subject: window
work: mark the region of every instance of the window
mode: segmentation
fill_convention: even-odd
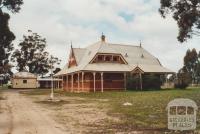
[[[26,84],[27,82],[27,80],[23,80],[23,84]]]
[[[126,64],[125,62],[120,55],[121,54],[99,54],[99,56],[98,54],[92,62],[93,63],[113,63]]]
[[[111,61],[111,57],[110,56],[106,56],[105,59],[105,61]]]
[[[117,56],[113,56],[113,61],[116,62],[118,61],[119,57]]]
[[[103,56],[102,55],[98,55],[98,61],[103,61]]]

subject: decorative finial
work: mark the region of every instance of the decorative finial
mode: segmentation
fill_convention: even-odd
[[[125,57],[128,57],[128,54],[126,52]]]
[[[71,47],[72,49],[72,41],[70,41]]]
[[[105,38],[106,38],[104,34],[103,33],[102,31],[101,41],[104,42],[105,42]]]

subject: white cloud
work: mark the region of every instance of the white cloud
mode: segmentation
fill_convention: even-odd
[[[198,37],[184,44],[179,44],[176,39],[178,32],[176,24],[171,18],[164,19],[160,17],[158,12],[159,4],[159,0],[116,0],[81,0],[77,1],[73,0],[25,0],[20,13],[18,14],[12,15],[10,24],[12,31],[17,35],[16,44],[22,37],[22,35],[26,33],[28,29],[38,33],[47,39],[48,45],[48,49],[55,55],[62,59],[62,67],[66,62],[68,57],[70,45],[70,40],[72,40],[75,47],[84,47],[99,40],[99,35],[106,30],[102,28],[103,23],[107,25],[106,35],[110,42],[138,44],[141,39],[143,43],[143,47],[160,59],[164,66],[168,67],[176,72],[182,65],[182,60],[185,53],[188,48],[192,48],[194,47],[200,50],[200,45],[198,45]],[[119,13],[125,13],[133,17],[132,21],[127,22]]]

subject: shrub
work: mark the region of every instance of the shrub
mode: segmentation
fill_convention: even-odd
[[[191,75],[188,73],[178,73],[177,76],[177,80],[175,82],[175,88],[177,88],[184,89],[188,87],[192,80]]]

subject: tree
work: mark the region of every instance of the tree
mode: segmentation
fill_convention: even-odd
[[[192,78],[192,82],[194,83],[197,77],[197,73],[198,61],[198,55],[196,51],[196,49],[192,49],[192,51],[188,49],[184,58],[184,65],[183,70],[184,72],[188,72],[191,76]]]
[[[23,3],[23,0],[0,0],[0,10],[4,8],[5,8],[13,13],[18,13],[21,8],[20,8]]]
[[[167,14],[172,14],[175,21],[177,22],[179,30],[179,34],[177,38],[181,43],[185,41],[189,38],[192,38],[193,34],[194,35],[200,36],[200,31],[199,33],[200,25],[200,1],[198,0],[160,0],[160,4],[161,4],[159,11],[162,16],[163,17],[165,18]]]
[[[177,79],[175,81],[175,88],[179,88],[184,89],[187,87],[188,87],[192,80],[191,74],[188,72],[186,72],[185,68],[183,68],[179,70],[177,74]]]
[[[10,31],[9,27],[9,23],[10,15],[7,13],[3,12],[3,9],[7,9],[4,11],[11,11],[13,13],[18,13],[20,9],[20,7],[23,3],[23,0],[0,0],[0,74],[5,74],[5,75],[9,73],[11,76],[11,67],[12,67],[9,63],[9,57],[11,53],[12,49],[13,51],[13,46],[12,42],[15,38],[14,34]]]
[[[10,17],[9,18],[9,14],[3,13],[0,9],[0,74],[5,74],[9,72],[10,72],[11,65],[10,67],[9,62],[9,58],[10,54],[13,49],[13,45],[12,42],[15,38],[14,34],[11,32],[8,26],[8,22]]]
[[[196,50],[197,49],[191,49],[193,50],[188,49],[185,56],[184,57],[184,63],[183,67],[179,70],[176,76],[172,76],[170,79],[173,81],[175,81],[175,87],[180,88],[186,88],[189,84],[193,83],[191,84],[199,84],[200,82],[200,51],[198,54]]]
[[[28,30],[29,35],[23,36],[23,41],[18,44],[20,45],[18,45],[20,49],[16,49],[13,54],[11,58],[13,62],[17,62],[17,68],[20,72],[21,71],[25,69],[32,73],[38,74],[43,76],[44,75],[48,73],[50,68],[51,68],[51,65],[53,65],[53,69],[56,64],[60,64],[60,60],[56,57],[51,56],[48,54],[50,53],[45,50],[46,48],[46,39],[41,37],[41,36],[36,33],[34,33],[30,30]]]
[[[197,79],[197,84],[200,84],[200,50],[198,56],[198,57],[196,71],[197,69],[196,73]]]

